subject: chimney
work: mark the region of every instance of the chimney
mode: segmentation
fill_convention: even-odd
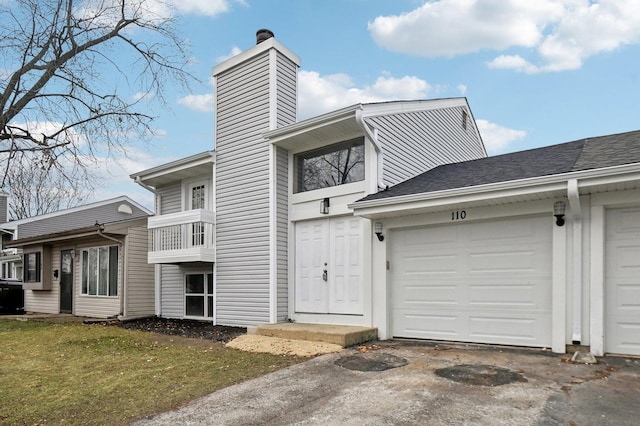
[[[267,29],[259,29],[256,33],[256,44],[259,44],[264,41],[270,38],[274,37],[274,34],[271,30]]]

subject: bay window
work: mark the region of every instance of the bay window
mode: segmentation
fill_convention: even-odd
[[[93,296],[118,296],[118,260],[119,247],[117,246],[109,246],[95,247],[82,249],[81,253],[82,265],[81,271],[82,277],[82,294]]]

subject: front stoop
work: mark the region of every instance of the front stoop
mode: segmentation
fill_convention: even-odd
[[[377,328],[352,326],[294,323],[279,323],[277,324],[267,324],[261,325],[252,330],[253,334],[265,336],[289,339],[322,342],[340,345],[344,348],[377,339]]]

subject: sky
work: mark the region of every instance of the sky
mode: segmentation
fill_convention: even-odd
[[[437,0],[173,0],[181,35],[189,46],[193,58],[190,71],[201,80],[186,92],[167,81],[168,108],[155,111],[155,136],[146,144],[130,144],[127,156],[104,164],[102,184],[90,202],[125,195],[152,209],[154,196],[127,177],[132,173],[214,148],[214,121],[211,67],[255,45],[255,32],[264,27],[274,32],[276,39],[300,57],[298,100],[298,120],[308,118],[356,103],[404,99],[467,98],[489,156],[592,137],[640,129],[640,108],[636,105],[640,96],[640,0]]]

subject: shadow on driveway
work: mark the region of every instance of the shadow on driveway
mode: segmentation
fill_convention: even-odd
[[[244,383],[227,388],[195,401],[181,409],[138,421],[135,425],[258,425],[310,424],[335,425],[413,425],[418,424],[441,425],[637,425],[640,417],[640,359],[601,358],[596,365],[571,364],[569,355],[557,355],[541,351],[458,345],[428,345],[383,342],[364,348],[365,354],[353,349],[319,357]],[[366,364],[378,366],[374,368],[361,367]],[[388,368],[378,368],[386,363]]]

